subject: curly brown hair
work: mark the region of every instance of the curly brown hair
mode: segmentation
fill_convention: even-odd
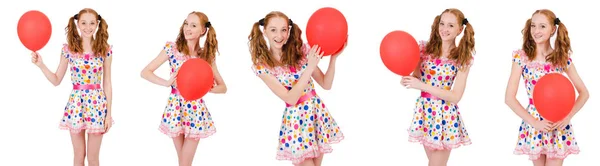
[[[282,49],[283,53],[281,58],[281,62],[277,62],[271,57],[271,53],[268,48],[267,43],[264,38],[260,26],[266,26],[272,18],[283,18],[286,20],[291,20],[283,13],[278,11],[274,11],[269,13],[260,21],[254,22],[250,35],[248,35],[250,52],[252,57],[252,60],[255,65],[259,64],[263,64],[269,67],[282,66],[284,65],[298,67],[303,58],[303,53],[302,48],[303,44],[302,35],[302,31],[297,24],[290,21],[287,23],[291,23],[290,35],[286,44],[284,44]]]
[[[218,52],[218,41],[216,37],[216,32],[213,26],[211,25],[207,15],[201,12],[193,11],[189,15],[193,14],[199,17],[200,21],[200,25],[204,26],[207,30],[204,35],[206,35],[205,47],[200,50],[201,48],[196,46],[197,50],[197,55],[191,55],[192,56],[196,56],[206,61],[212,65],[215,60],[216,56]],[[176,42],[176,46],[179,51],[185,55],[190,55],[191,49],[188,48],[183,29],[184,28],[185,20],[181,26]],[[198,41],[198,46],[200,43]]]
[[[94,54],[102,57],[106,57],[110,48],[110,46],[107,41],[108,41],[109,35],[107,30],[108,26],[105,20],[94,10],[90,8],[85,8],[81,10],[77,14],[69,18],[69,22],[65,29],[67,35],[68,47],[72,52],[80,54],[84,52],[83,49],[81,37],[78,32],[76,23],[75,21],[79,19],[78,17],[85,13],[89,13],[96,16],[96,19],[99,21],[96,35],[96,39],[92,37],[92,50]]]
[[[463,36],[460,41],[458,47],[452,49],[448,58],[452,60],[456,60],[460,69],[461,68],[470,63],[472,56],[475,51],[475,47],[474,32],[472,25],[467,21],[464,25]],[[443,11],[440,15],[436,16],[433,23],[431,27],[431,34],[425,49],[425,53],[433,55],[434,58],[438,58],[441,57],[441,48],[442,40],[439,34],[439,26],[441,15],[445,13],[449,13],[454,14],[457,18],[458,23],[462,23],[465,18],[464,14],[459,10],[454,8],[450,8]]]
[[[555,48],[553,52],[549,54],[546,58],[547,61],[558,67],[566,67],[567,65],[571,50],[570,40],[566,26],[559,20],[553,12],[547,9],[543,9],[537,10],[531,15],[542,14],[547,17],[548,21],[552,24],[553,29],[558,25],[557,34],[555,42]],[[523,41],[522,50],[526,53],[527,57],[531,60],[535,59],[536,55],[536,46],[535,42],[531,33],[531,18],[526,21],[524,29],[522,30],[523,36]]]

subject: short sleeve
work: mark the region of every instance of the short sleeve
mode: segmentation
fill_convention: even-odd
[[[512,62],[517,63],[520,67],[524,67],[525,59],[523,58],[527,57],[527,56],[523,50],[517,50],[513,51],[512,55],[513,59],[512,57]]]
[[[170,41],[168,41],[163,48],[163,49],[166,53],[166,55],[170,57],[170,55],[174,54],[173,53],[173,49],[175,45],[175,43]]]
[[[111,57],[113,53],[112,48],[113,48],[112,44],[110,47],[109,45],[109,50],[107,52],[107,57]]]
[[[570,56],[569,59],[568,59],[566,68],[569,69],[572,63],[572,59]]]
[[[71,58],[70,57],[70,54],[68,46],[68,44],[63,44],[63,46],[61,50],[61,56],[67,59]]]
[[[262,74],[270,74],[270,73],[267,68],[263,65],[259,64],[256,64],[252,66],[252,69],[256,76],[258,76]]]

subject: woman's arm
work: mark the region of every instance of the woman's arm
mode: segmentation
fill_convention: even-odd
[[[517,99],[516,96],[518,89],[520,78],[522,71],[523,70],[519,64],[519,62],[513,62],[512,68],[505,94],[505,103],[509,106],[511,110],[527,123],[530,124],[535,124],[533,123],[537,121],[536,120],[533,116],[529,114]]]
[[[172,80],[173,82],[174,78],[172,75],[171,79],[167,80],[160,78],[153,72],[157,69],[165,62],[168,60],[168,57],[165,50],[162,50],[157,57],[152,60],[142,71],[141,73],[141,77],[155,84],[168,87],[172,85]]]
[[[580,77],[576,69],[574,64],[571,62],[571,64],[570,68],[566,71],[567,75],[569,78],[573,83],[578,93],[578,96],[576,100],[575,104],[573,108],[568,116],[569,118],[573,117],[576,113],[580,111],[580,109],[584,106],[587,101],[589,97],[589,93],[583,81]]]
[[[112,113],[112,80],[111,73],[112,67],[111,69],[112,61],[112,56],[108,56],[110,57],[106,57],[104,62],[103,65],[104,69],[103,80],[103,89],[107,99],[107,117],[111,117]],[[112,122],[107,122],[110,123]]]
[[[218,69],[217,65],[215,61],[214,60],[212,66],[212,70],[216,84],[210,91],[211,93],[222,94],[227,92],[227,87]]]
[[[66,73],[66,72],[68,65],[68,60],[65,56],[61,56],[58,67],[57,68],[55,72],[50,71],[50,70],[42,61],[41,56],[37,53],[33,52],[32,55],[36,61],[36,65],[40,68],[47,80],[55,86],[59,86],[62,81]]]

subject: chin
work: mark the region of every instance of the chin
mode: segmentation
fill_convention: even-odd
[[[94,35],[90,34],[82,34],[81,36],[85,38],[90,38]]]
[[[283,44],[274,44],[272,47],[276,49],[282,49],[283,48]]]

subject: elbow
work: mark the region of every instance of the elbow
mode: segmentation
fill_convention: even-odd
[[[509,106],[510,106],[514,99],[513,97],[506,96],[505,98],[505,102],[504,103]]]
[[[142,70],[140,73],[140,77],[146,79],[145,74],[145,70]]]
[[[581,91],[578,97],[578,98],[582,98],[580,99],[586,101],[588,100],[590,95],[589,93],[590,92],[586,90],[582,92]]]
[[[290,97],[289,97],[283,101],[285,102],[285,103],[289,105],[295,105],[298,101],[298,99],[294,99]]]
[[[331,90],[332,86],[330,85],[328,86],[324,86],[323,89],[326,90]]]

